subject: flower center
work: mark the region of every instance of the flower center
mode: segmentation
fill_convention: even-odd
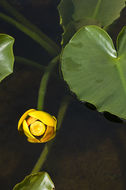
[[[32,135],[36,136],[40,136],[43,135],[46,129],[45,125],[41,122],[40,121],[36,121],[30,125],[30,130],[32,134]]]

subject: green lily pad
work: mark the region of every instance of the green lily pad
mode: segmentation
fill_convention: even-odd
[[[61,67],[64,79],[70,87],[70,90],[76,94],[79,100],[88,102],[96,106],[97,110],[100,112],[106,111],[118,116],[119,117],[126,119],[126,28],[125,26],[118,36],[117,45],[118,50],[116,51],[111,38],[104,30],[97,26],[87,26],[81,28],[73,37],[64,49],[61,58]]]
[[[11,36],[4,34],[0,34],[0,81],[1,81],[7,76],[13,72],[14,57],[13,52],[13,48],[14,40]]]
[[[62,44],[66,44],[75,32],[81,27],[85,25],[96,25],[100,26],[105,27],[109,25],[120,16],[121,9],[122,10],[125,6],[125,0],[61,0],[61,1],[58,7],[59,12],[60,16],[60,22],[64,30],[63,39]]]
[[[54,185],[48,174],[45,172],[39,172],[39,173],[28,175],[30,176],[25,177],[25,179],[14,187],[13,190],[54,190]]]

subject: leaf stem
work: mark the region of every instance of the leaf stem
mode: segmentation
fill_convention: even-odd
[[[45,94],[46,92],[48,81],[52,72],[52,71],[56,65],[59,59],[59,56],[56,56],[56,57],[52,59],[52,60],[49,64],[42,77],[40,84],[39,92],[38,97],[38,101],[37,108],[38,110],[42,110],[44,105]]]
[[[20,56],[15,56],[15,61],[21,63],[26,64],[24,65],[32,66],[39,69],[40,70],[45,71],[46,69],[46,67],[40,64],[39,64],[36,62]]]
[[[32,174],[37,172],[40,171],[50,152],[52,146],[55,141],[55,139],[51,140],[50,142],[46,143],[41,153],[39,158],[34,167],[31,173],[32,173]],[[61,103],[58,114],[57,119],[58,120],[57,127],[57,133],[61,127],[63,120],[64,117],[66,112],[71,99],[71,96],[65,96],[65,97]]]
[[[15,61],[21,64],[22,64],[33,67],[44,72],[46,71],[48,66],[44,66],[36,62],[37,61],[30,60],[26,58],[19,56],[15,56]],[[61,77],[60,79],[56,73],[52,73],[53,76],[58,80],[62,80]]]
[[[13,25],[21,31],[30,37],[44,48],[50,55],[55,56],[60,52],[58,50],[51,46],[50,45],[46,40],[40,37],[37,33],[32,30],[28,28],[24,25],[18,22],[14,19],[8,16],[3,13],[0,13],[0,18],[9,23]]]
[[[30,29],[36,33],[43,39],[53,48],[58,52],[60,51],[60,49],[57,44],[46,35],[36,26],[33,24],[19,12],[9,3],[7,3],[9,2],[5,0],[1,0],[0,3],[1,6],[9,13],[13,16],[15,17],[15,19]]]

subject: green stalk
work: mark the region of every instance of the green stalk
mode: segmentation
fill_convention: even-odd
[[[15,61],[22,64],[22,63],[29,66],[32,66],[39,69],[40,70],[45,71],[46,69],[46,67],[37,63],[38,62],[33,61],[23,57],[17,56],[15,56]]]
[[[36,62],[20,56],[15,56],[15,61],[18,63],[33,67],[44,72],[47,70],[47,66],[40,65],[40,64]],[[61,77],[60,79],[56,73],[52,73],[52,74],[57,80],[61,80]]]
[[[54,47],[50,46],[50,45],[46,40],[41,38],[37,33],[28,28],[22,24],[18,22],[10,17],[2,13],[0,13],[0,18],[9,23],[13,25],[21,31],[30,37],[44,48],[50,55],[55,56],[59,53],[58,52]]]
[[[5,0],[1,0],[0,3],[1,6],[9,13],[13,16],[15,17],[15,19],[30,29],[36,33],[43,39],[50,44],[50,46],[56,50],[58,53],[60,50],[60,49],[57,44],[46,35],[36,26],[33,24],[26,18],[20,13],[12,6]]]
[[[45,95],[47,87],[48,81],[52,72],[52,71],[56,65],[59,59],[59,56],[58,56],[54,58],[49,64],[47,68],[42,77],[40,84],[39,92],[38,97],[38,101],[37,108],[38,110],[42,110],[44,106],[44,103]]]
[[[49,142],[45,144],[44,148],[41,153],[39,158],[34,167],[31,173],[32,173],[32,174],[40,171],[50,152],[52,146],[55,141],[55,139],[54,139]],[[71,97],[70,96],[66,96],[61,103],[58,114],[57,119],[58,121],[57,126],[57,130],[58,132],[60,128],[61,128],[63,120],[64,117],[66,112],[71,99]]]

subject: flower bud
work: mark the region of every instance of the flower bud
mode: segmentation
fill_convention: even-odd
[[[55,117],[43,111],[38,111],[34,109],[30,109],[23,114],[18,123],[18,128],[19,132],[23,132],[27,137],[27,140],[32,143],[43,143],[48,141],[54,138],[56,134],[56,127],[57,121]]]

